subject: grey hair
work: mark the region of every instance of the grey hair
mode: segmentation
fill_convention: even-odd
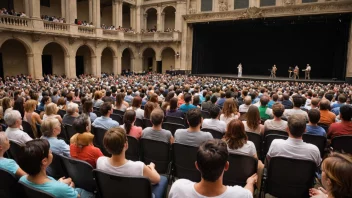
[[[7,112],[4,118],[5,121],[8,126],[14,126],[12,125],[16,124],[16,122],[17,120],[22,118],[20,112],[16,110],[9,110],[11,111]]]
[[[77,109],[78,111],[78,104],[74,103],[72,103],[72,102],[68,104],[66,110],[67,114],[72,115],[76,112]]]
[[[2,144],[9,139],[7,137],[5,133],[6,132],[0,132],[0,145],[4,145]]]

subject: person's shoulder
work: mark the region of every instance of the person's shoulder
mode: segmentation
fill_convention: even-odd
[[[225,193],[230,195],[231,193],[231,197],[246,198],[253,197],[251,192],[248,190],[240,186],[234,185],[236,186],[227,186],[227,189]],[[233,196],[234,195],[236,196]]]
[[[186,129],[177,129],[175,132],[175,137],[176,135],[176,134],[183,133],[184,133],[188,130]]]
[[[162,128],[161,133],[169,134],[167,135],[172,135],[171,131],[169,130],[163,129]]]
[[[175,187],[179,187],[182,188],[182,187],[191,185],[193,186],[192,184],[196,183],[187,179],[179,179],[177,180],[173,183],[172,188],[175,184]]]

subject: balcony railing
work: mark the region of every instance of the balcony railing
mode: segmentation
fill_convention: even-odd
[[[70,25],[68,24],[62,23],[58,23],[54,22],[44,21],[44,29],[48,30],[59,31],[69,31],[69,29]]]
[[[12,26],[29,27],[30,25],[31,19],[24,17],[20,17],[8,15],[0,15],[0,24],[9,25],[7,26]]]
[[[105,36],[118,37],[119,33],[119,31],[115,30],[107,30],[103,29],[103,35]]]
[[[79,26],[78,27],[78,32],[80,33],[87,34],[91,34],[91,35],[95,34],[95,29],[97,28],[93,27]]]

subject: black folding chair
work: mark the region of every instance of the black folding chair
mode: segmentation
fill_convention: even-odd
[[[153,125],[149,119],[143,118],[143,123],[145,128],[150,127],[154,126]]]
[[[327,142],[327,138],[323,136],[314,135],[308,134],[303,134],[303,138],[302,136],[304,142],[312,144],[317,146],[320,152],[321,159],[322,158],[323,158]]]
[[[271,134],[275,134],[279,135],[288,136],[288,133],[286,131],[274,130],[265,130],[264,133],[264,137],[267,135]]]
[[[181,124],[173,123],[163,122],[162,124],[162,128],[170,131],[172,133],[173,137],[177,129],[185,129],[185,126]]]
[[[131,198],[153,198],[151,183],[149,179],[145,177],[132,177],[113,175],[108,173],[104,171],[95,169],[93,171],[94,179],[95,179],[100,197],[105,198],[114,198],[118,197]]]
[[[329,127],[328,125],[320,123],[317,124],[317,125],[322,127],[325,131],[327,133],[328,133]]]
[[[142,127],[144,130],[144,124],[142,119],[136,118],[134,125],[137,126]]]
[[[20,197],[18,193],[18,180],[14,174],[4,169],[0,168],[0,197],[5,198],[15,198]]]
[[[98,110],[93,110],[93,114],[94,113],[98,116],[96,117],[101,117],[101,112]]]
[[[50,194],[46,192],[33,187],[29,185],[24,183],[24,182],[19,181],[19,183],[25,194],[27,198],[55,198],[55,196]]]
[[[71,137],[76,134],[76,132],[73,127],[73,126],[68,124],[64,124],[64,128],[66,136],[68,139],[69,141]]]
[[[66,113],[66,110],[59,109],[57,113],[59,115],[60,115],[61,118],[63,118]]]
[[[8,151],[8,154],[10,154],[10,157],[16,161],[17,163],[18,161],[21,156],[23,152],[21,148],[21,146],[24,146],[22,145],[21,145],[16,142],[10,140],[10,147]]]
[[[124,124],[123,121],[123,116],[116,114],[111,114],[110,117],[111,118],[119,123],[119,125],[123,125]]]
[[[67,157],[60,155],[62,161],[67,171],[68,175],[72,180],[75,183],[75,187],[84,189],[85,190],[93,193],[96,192],[96,184],[91,173],[93,169],[93,167],[88,163],[84,161],[72,158]]]
[[[263,159],[265,159],[265,158],[273,140],[278,139],[284,139],[284,140],[288,139],[288,136],[286,136],[275,134],[270,134],[264,137],[264,147],[263,145],[264,154]]]
[[[121,116],[122,118],[124,116],[125,112],[120,110],[114,109],[113,110],[113,114],[116,114]]]
[[[108,153],[105,148],[103,144],[103,142],[104,136],[107,130],[102,128],[92,126],[92,132],[94,135],[94,145],[100,149],[102,153],[106,156],[110,156],[112,155]]]
[[[134,137],[128,135],[127,137],[128,139],[128,148],[125,154],[127,159],[134,161],[139,161],[140,157],[140,148],[139,141]]]
[[[256,148],[258,158],[261,158],[262,154],[262,151],[263,139],[261,135],[257,133],[251,132],[246,132],[247,136],[248,136],[248,140],[253,142]]]
[[[173,179],[175,179],[175,177],[188,179],[195,182],[199,182],[201,180],[201,176],[199,172],[195,167],[195,163],[197,159],[197,155],[198,147],[196,147],[175,143],[171,146],[173,146]]]
[[[262,190],[264,194],[268,193],[273,196],[278,197],[292,198],[303,197],[301,198],[309,197],[309,190],[313,185],[315,172],[317,166],[315,162],[306,160],[301,160],[289,158],[278,157],[271,158],[269,163],[267,175],[264,175],[263,179]]]
[[[56,179],[58,179],[65,176],[66,177],[68,176],[67,171],[65,167],[59,154],[52,152],[53,156],[53,158],[52,162],[49,166],[46,171],[48,175]]]
[[[171,161],[170,144],[164,142],[153,140],[145,139],[141,139],[140,143],[141,145],[141,157],[142,161],[146,164],[150,164],[150,162],[153,162],[158,173],[165,174],[169,174],[171,166]]]
[[[228,170],[224,172],[223,180],[223,184],[226,185],[231,186],[238,185],[242,186],[242,187],[246,185],[247,178],[251,176],[257,172],[258,160],[251,156],[236,154],[230,153],[228,158],[229,164],[230,165]]]
[[[24,121],[22,121],[22,123],[23,131],[27,133],[32,139],[35,139],[36,138],[33,131],[32,127],[28,122]]]
[[[216,130],[204,128],[202,128],[201,131],[210,132],[212,135],[214,139],[222,139],[224,135],[225,134],[221,132]]]
[[[208,111],[202,110],[201,112],[203,119],[211,118],[210,113]]]
[[[174,123],[179,124],[185,125],[185,120],[181,117],[166,116],[164,120],[164,122]]]
[[[345,135],[341,136],[338,136],[333,138],[331,142],[331,148],[332,146],[334,150],[347,153],[352,154],[352,135]]]

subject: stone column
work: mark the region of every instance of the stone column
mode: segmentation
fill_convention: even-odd
[[[96,76],[99,77],[101,76],[101,55],[97,55],[96,58]]]
[[[123,26],[123,2],[120,0],[118,2],[117,8],[118,6],[118,13],[117,11],[118,15],[118,26],[124,27]]]
[[[148,15],[149,14],[145,13],[143,15],[144,26],[143,24],[145,32],[147,32],[148,26],[147,21]]]
[[[90,67],[91,71],[90,73],[94,76],[97,76],[97,56],[93,55],[91,57],[91,69]],[[87,73],[86,71],[85,73]]]
[[[74,76],[70,73],[70,55],[64,55],[64,62],[65,70],[65,74],[67,78],[73,78],[70,76]]]
[[[135,69],[135,58],[131,57],[130,62],[130,67],[132,72],[136,72]]]
[[[93,14],[92,18],[93,20],[93,24],[96,28],[100,28],[101,27],[100,22],[101,22],[100,19],[100,0],[96,0],[94,1],[93,2],[93,8],[92,6]]]
[[[117,6],[117,2],[118,1],[114,0],[112,2],[112,23],[117,29],[118,25],[118,21]]]
[[[34,76],[34,65],[33,54],[29,53],[28,52],[27,57],[28,73],[33,79],[35,79]]]
[[[89,3],[89,23],[92,22],[93,22],[93,0],[89,0],[88,5]]]
[[[66,19],[66,0],[61,0],[61,17]]]
[[[137,6],[135,10],[136,12],[136,17],[135,24],[136,22],[135,27],[136,28],[135,31],[137,32],[141,32],[142,26],[141,14],[141,10],[140,6]]]
[[[101,27],[101,13],[100,4],[100,0],[96,0],[96,16],[97,14],[96,18],[97,16],[96,21],[97,19],[96,23],[96,27],[99,28]]]
[[[157,31],[162,31],[162,18],[161,13],[162,15],[161,11],[162,13],[161,8],[161,6],[158,6],[157,9]]]
[[[66,0],[66,13],[65,20],[66,18],[66,23],[73,24],[74,24],[75,20],[76,18],[77,20],[77,2],[75,1],[70,0]]]
[[[30,5],[29,4],[31,3],[27,0],[23,0],[23,5],[25,14],[30,17]]]
[[[350,29],[348,45],[347,59],[346,72],[346,80],[348,83],[352,83],[352,29],[351,27]],[[351,21],[351,26],[352,28],[352,19]]]
[[[36,18],[40,19],[40,0],[28,0],[29,2],[29,16],[32,18]]]
[[[121,74],[122,72],[122,55],[121,57],[117,57],[117,74]]]
[[[134,26],[135,22],[135,12],[134,14],[135,9],[134,6],[131,5],[130,8],[130,27],[132,27],[132,29],[135,29],[135,24]]]
[[[118,57],[117,56],[113,56],[113,71],[112,71],[114,74],[115,75],[119,74],[118,73]]]
[[[68,76],[70,77],[68,78],[74,78],[78,77],[76,75],[76,54],[74,53],[72,53],[68,56],[69,60],[69,67],[68,71],[70,72]]]
[[[165,30],[165,12],[162,12],[161,15],[161,32],[164,32]],[[176,20],[176,16],[175,14],[175,18]]]
[[[42,53],[33,53],[33,58],[34,72],[33,79],[43,79],[42,72]]]
[[[213,4],[212,9],[213,12],[218,12],[219,10],[218,0],[213,0]],[[257,0],[256,0],[254,1],[259,1]]]

